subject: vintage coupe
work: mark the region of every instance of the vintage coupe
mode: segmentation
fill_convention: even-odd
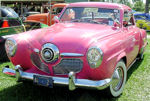
[[[127,71],[136,60],[138,56],[142,60],[144,50],[147,44],[147,38],[146,33],[143,29],[139,29],[135,24],[134,18],[130,8],[128,6],[110,3],[92,2],[83,2],[81,3],[73,3],[68,5],[63,11],[59,19],[55,19],[56,24],[53,25],[49,28],[40,29],[27,32],[20,34],[8,39],[6,42],[5,47],[10,60],[15,66],[15,70],[8,68],[8,66],[3,69],[3,73],[8,74],[16,75],[17,81],[28,80],[32,80],[36,84],[44,86],[52,87],[55,85],[65,85],[69,87],[69,91],[79,87],[87,88],[91,88],[101,90],[105,89],[108,93],[114,97],[118,96],[122,93],[127,77]]]

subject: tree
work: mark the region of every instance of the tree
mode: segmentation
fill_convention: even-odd
[[[146,0],[145,11],[145,13],[149,13],[149,5],[150,1],[148,0]]]
[[[131,8],[133,8],[133,5],[129,2],[124,3]]]
[[[145,7],[144,9],[145,6],[142,1],[136,1],[133,8],[135,11],[145,12],[144,11]]]

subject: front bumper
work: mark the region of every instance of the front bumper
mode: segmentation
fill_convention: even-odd
[[[101,90],[106,88],[110,85],[111,81],[111,79],[110,78],[102,80],[96,81],[84,79],[77,79],[75,78],[75,74],[74,72],[70,72],[68,76],[68,78],[58,77],[52,77],[53,80],[53,84],[56,85],[66,85],[66,86],[68,85],[69,86],[69,90],[73,90],[78,87],[81,88],[88,88]],[[24,72],[23,73],[22,68],[20,65],[16,65],[18,66],[15,66],[15,70],[11,69],[7,67],[4,67],[2,71],[5,74],[14,74],[16,77],[17,81],[19,81],[23,79],[29,80],[33,80],[33,76],[35,75],[39,75],[40,74],[30,73]],[[42,75],[43,77],[46,75]]]

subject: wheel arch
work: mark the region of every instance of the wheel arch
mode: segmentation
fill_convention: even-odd
[[[117,64],[121,59],[125,64],[127,67],[127,60],[126,53],[124,52],[120,54],[117,59]]]

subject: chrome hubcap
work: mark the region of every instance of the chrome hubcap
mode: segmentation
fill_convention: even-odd
[[[112,82],[112,87],[114,91],[118,91],[121,87],[123,83],[124,75],[123,68],[121,67],[117,67],[113,75]]]

